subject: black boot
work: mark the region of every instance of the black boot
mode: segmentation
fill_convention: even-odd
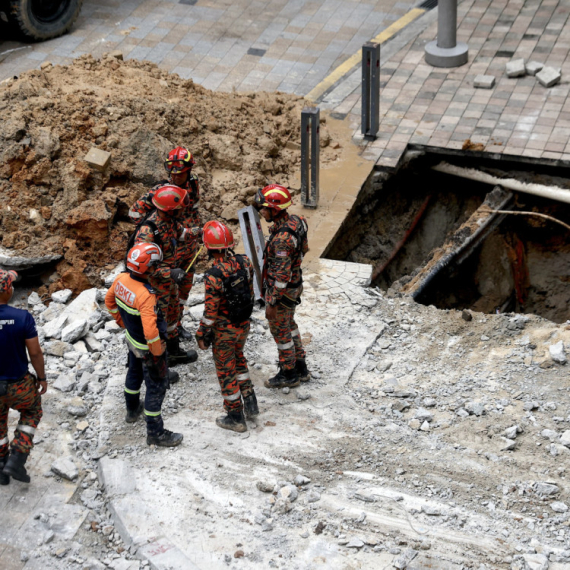
[[[183,440],[183,435],[179,433],[172,432],[164,428],[163,432],[158,435],[153,435],[147,434],[147,445],[154,445],[162,447],[174,447],[180,444]]]
[[[179,338],[186,341],[190,341],[194,339],[194,335],[189,331],[186,329],[181,325],[179,325],[177,329],[178,334]]]
[[[8,485],[10,481],[10,479],[9,475],[2,473],[2,471],[8,459],[8,455],[4,456],[4,457],[0,458],[0,485]]]
[[[280,366],[277,374],[273,377],[265,381],[264,385],[268,388],[296,387],[300,385],[300,379],[298,374],[295,368],[289,370],[285,370]]]
[[[28,454],[16,451],[12,451],[3,469],[2,474],[9,476],[19,481],[26,483],[30,483],[30,478],[24,466],[28,458]]]
[[[243,398],[244,410],[245,414],[248,419],[252,419],[258,415],[259,415],[259,410],[256,395],[254,391],[248,396]]]
[[[243,409],[238,411],[232,411],[227,413],[227,415],[220,417],[216,419],[216,423],[219,427],[241,433],[247,431],[247,425],[245,419]]]
[[[169,384],[171,385],[177,383],[179,380],[179,375],[176,371],[170,370],[168,372]]]
[[[137,421],[141,414],[144,408],[144,403],[140,402],[137,408],[133,410],[127,409],[125,420],[128,423],[134,423]]]
[[[310,373],[307,367],[305,359],[300,359],[296,361],[295,371],[296,370],[301,382],[308,382],[310,379]]]
[[[178,337],[168,339],[167,343],[168,363],[168,367],[173,367],[179,364],[185,364],[195,362],[198,357],[197,352],[193,350],[185,351],[180,348],[180,341]]]

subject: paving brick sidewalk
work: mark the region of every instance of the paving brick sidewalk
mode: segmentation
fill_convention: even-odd
[[[444,69],[430,67],[424,61],[424,45],[437,37],[437,22],[433,23],[381,66],[381,124],[378,139],[368,145],[366,156],[377,158],[379,166],[395,167],[409,143],[460,150],[466,140],[484,145],[485,152],[539,159],[570,161],[570,103],[569,96],[570,60],[568,56],[570,47],[569,1],[466,0],[459,5],[458,22],[458,41],[465,41],[469,47],[469,64],[458,68]],[[506,78],[505,63],[518,58],[539,62],[562,70],[562,81],[553,88],[545,88],[532,76]],[[355,71],[348,80],[356,89],[336,107],[336,112],[352,114],[354,124],[359,123],[360,107],[359,71]],[[488,90],[474,88],[474,79],[481,74],[496,76],[495,88]]]
[[[209,89],[230,91],[234,88],[243,91],[276,90],[303,95],[307,93],[341,63],[358,51],[362,45],[402,16],[416,4],[416,0],[354,0],[350,2],[339,0],[274,0],[270,2],[251,0],[220,1],[216,0],[144,1],[125,1],[112,0],[105,2],[86,1],[76,25],[70,34],[50,41],[36,44],[0,43],[0,81],[29,69],[38,68],[43,61],[50,61],[54,64],[67,64],[80,55],[90,53],[96,57],[116,49],[121,50],[126,57],[152,61],[167,70],[189,78]],[[2,53],[15,49],[19,50],[7,54],[2,63]]]

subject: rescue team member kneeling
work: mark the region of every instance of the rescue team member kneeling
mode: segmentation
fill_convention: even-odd
[[[30,479],[24,466],[33,445],[33,437],[42,416],[41,395],[47,391],[43,354],[39,342],[34,319],[29,312],[7,306],[13,294],[12,282],[17,278],[17,272],[0,270],[0,485],[7,485],[10,481],[10,476],[19,481],[29,483]],[[8,415],[10,407],[20,413],[20,419],[15,431],[10,455],[8,445]],[[37,377],[28,372],[27,350]]]
[[[309,381],[310,375],[306,365],[305,354],[298,327],[294,319],[295,308],[301,301],[300,297],[303,290],[301,265],[304,254],[308,251],[307,224],[303,217],[288,214],[286,210],[292,204],[290,192],[282,185],[272,184],[258,191],[255,198],[255,206],[266,221],[273,224],[270,230],[271,235],[264,250],[263,273],[262,277],[266,307],[266,317],[279,352],[279,370],[276,376],[265,381],[265,386],[269,388],[290,387],[298,386],[301,381]]]
[[[183,439],[182,434],[172,432],[164,428],[161,412],[161,407],[170,382],[178,381],[178,374],[170,378],[166,356],[166,323],[162,314],[157,305],[157,299],[154,291],[147,281],[153,274],[162,259],[162,251],[155,243],[135,245],[128,253],[126,266],[128,271],[118,275],[105,297],[105,305],[116,321],[122,328],[126,328],[126,341],[128,348],[128,370],[125,383],[125,398],[127,410],[126,421],[130,423],[136,421],[143,408],[140,404],[140,389],[144,379],[146,390],[144,408],[144,413],[147,425],[147,444],[168,447],[179,445]]]
[[[200,349],[205,350],[212,344],[213,355],[227,415],[218,418],[215,423],[222,428],[244,433],[248,428],[244,416],[244,407],[247,418],[252,419],[259,414],[256,397],[243,350],[250,328],[250,318],[254,303],[253,280],[253,268],[250,260],[244,255],[235,255],[231,248],[234,244],[233,235],[228,227],[218,221],[210,221],[203,227],[203,241],[213,262],[212,268],[205,272],[205,308],[196,337]]]

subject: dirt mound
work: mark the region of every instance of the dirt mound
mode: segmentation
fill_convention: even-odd
[[[168,150],[178,145],[188,146],[195,155],[202,186],[201,208],[204,219],[215,218],[236,222],[237,210],[250,202],[257,188],[273,180],[292,186],[300,158],[299,135],[302,98],[279,93],[228,94],[211,92],[187,80],[161,70],[149,62],[121,61],[109,55],[99,60],[84,55],[68,66],[51,66],[28,72],[0,86],[0,112],[4,120],[0,132],[0,198],[2,202],[0,245],[24,257],[54,253],[64,256],[49,289],[71,286],[77,291],[91,283],[97,285],[101,267],[111,265],[122,257],[128,232],[134,230],[126,215],[131,204],[153,184],[165,176],[162,162]],[[92,146],[108,151],[112,155],[110,166],[104,174],[93,170],[82,159]],[[321,136],[330,141],[323,123]]]

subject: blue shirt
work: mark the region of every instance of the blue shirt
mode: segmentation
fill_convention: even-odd
[[[37,337],[38,335],[34,318],[28,311],[12,307],[6,304],[0,304],[0,380],[14,381],[20,378],[28,372],[28,361],[25,340]]]

